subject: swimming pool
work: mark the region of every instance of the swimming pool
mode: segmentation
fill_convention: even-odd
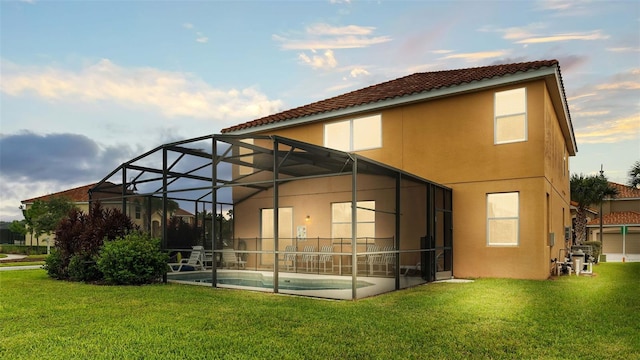
[[[278,288],[282,290],[344,290],[353,288],[351,279],[320,278],[302,277],[288,277],[284,275],[279,276]],[[273,289],[273,277],[259,272],[237,271],[231,272],[218,272],[217,277],[218,285],[228,285],[242,287],[247,287],[269,289]],[[188,273],[170,274],[168,279],[173,281],[203,283],[211,284],[212,279],[211,273],[200,273],[186,272]],[[357,280],[357,288],[364,288],[374,284],[361,280]]]

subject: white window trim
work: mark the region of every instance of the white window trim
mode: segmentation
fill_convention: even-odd
[[[372,115],[356,118],[346,120],[336,121],[329,123],[325,124],[323,128],[323,146],[331,148],[333,147],[327,145],[327,126],[342,123],[349,122],[349,143],[348,147],[347,152],[363,151],[382,148],[382,116],[383,115],[379,114]],[[372,118],[377,117],[376,121],[378,126],[380,130],[378,135],[380,136],[378,140],[379,146],[375,146],[362,148],[354,148],[354,122],[363,119],[368,118]]]
[[[487,246],[494,247],[515,247],[519,246],[520,224],[520,193],[516,191],[512,192],[492,193],[486,193],[486,242]],[[490,195],[494,195],[496,194],[517,194],[518,198],[518,211],[517,216],[507,217],[489,217],[489,199]],[[516,237],[515,242],[511,243],[492,243],[490,237],[490,224],[491,220],[517,220],[516,233]]]
[[[528,115],[527,111],[528,107],[527,87],[522,88],[517,88],[498,92],[494,93],[494,144],[497,145],[515,143],[520,142],[524,142],[528,141]],[[497,103],[497,94],[508,91],[518,90],[520,89],[524,89],[524,112],[516,113],[503,114],[499,116],[496,115]],[[497,125],[498,119],[507,117],[516,116],[518,115],[524,115],[524,138],[504,141],[498,141],[497,136],[498,127]]]

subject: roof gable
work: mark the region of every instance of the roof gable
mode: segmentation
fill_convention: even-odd
[[[539,61],[497,65],[463,69],[418,73],[371,86],[331,98],[263,117],[258,119],[222,129],[222,133],[234,132],[279,123],[310,116],[379,102],[390,99],[401,98],[446,88],[450,88],[458,86],[511,75],[533,71],[544,68],[559,68],[558,60],[543,60]],[[565,105],[566,100],[562,83],[560,78],[559,86]]]

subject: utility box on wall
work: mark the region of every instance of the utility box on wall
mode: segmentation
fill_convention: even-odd
[[[548,236],[548,246],[552,247],[555,246],[555,233],[549,233]]]
[[[571,227],[566,227],[564,228],[565,232],[565,241],[569,241],[571,238]]]

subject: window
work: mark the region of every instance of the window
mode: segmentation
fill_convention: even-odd
[[[140,219],[141,217],[141,206],[139,205],[135,205],[135,219]]]
[[[517,89],[499,92],[495,93],[495,102],[494,143],[499,144],[526,141],[527,137],[526,90],[525,87]]]
[[[346,239],[351,239],[352,235],[352,202],[344,202],[342,203],[332,203],[332,236],[335,240],[339,238]],[[375,238],[375,201],[359,201],[357,204],[357,238]]]
[[[324,146],[338,150],[345,151],[356,151],[379,148],[382,147],[381,115],[371,116],[326,124],[324,128]]]
[[[518,245],[519,239],[519,192],[513,192],[511,193],[496,193],[487,195],[487,244],[493,246],[511,246]]]
[[[271,207],[265,209],[261,209],[261,235],[260,250],[267,251],[273,251],[275,246],[274,237],[274,211]],[[293,208],[289,207],[285,207],[283,208],[279,208],[278,215],[278,235],[280,243],[291,243],[293,236]],[[272,265],[274,262],[273,254],[266,253],[268,254],[260,254],[260,261],[262,265]]]

